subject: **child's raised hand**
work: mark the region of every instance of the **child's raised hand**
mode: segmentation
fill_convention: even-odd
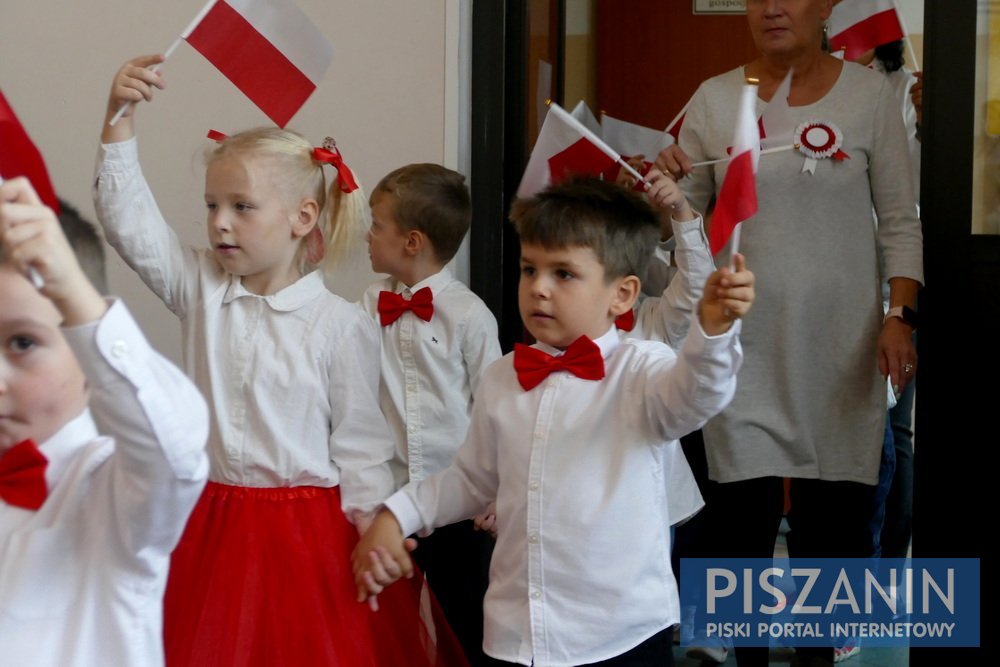
[[[103,143],[113,143],[129,139],[135,134],[132,120],[135,104],[144,100],[152,101],[154,88],[164,89],[165,85],[160,75],[151,68],[165,61],[164,56],[157,54],[137,57],[125,63],[115,74],[110,91],[102,138]],[[120,120],[113,127],[109,123],[122,106],[127,106]]]
[[[53,211],[43,204],[26,178],[15,178],[0,185],[0,244],[9,262],[26,275],[35,272],[41,280],[40,291],[51,300],[64,317],[64,324],[69,326],[94,321],[104,314],[107,307],[104,300],[90,283],[81,269]]]
[[[352,564],[359,601],[364,602],[378,594],[388,585],[402,577],[409,578],[413,577],[413,564],[408,552],[416,548],[416,541],[409,539],[404,539],[398,521],[390,511],[384,510],[376,516],[352,553]]]
[[[728,330],[732,322],[748,313],[755,298],[754,284],[755,280],[754,274],[746,267],[746,261],[743,255],[736,253],[733,257],[733,269],[726,267],[713,272],[707,281],[699,307],[699,317],[702,328],[709,335],[718,335]]]
[[[672,217],[679,221],[686,221],[694,219],[694,214],[687,201],[674,178],[658,169],[654,168],[645,176],[650,185],[646,193],[649,201],[654,208],[662,212],[669,211]]]

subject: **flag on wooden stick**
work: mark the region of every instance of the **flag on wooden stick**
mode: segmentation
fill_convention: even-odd
[[[709,229],[710,252],[714,255],[724,248],[732,238],[731,253],[737,252],[739,244],[739,224],[756,214],[758,206],[755,177],[760,149],[759,125],[755,115],[755,104],[757,96],[757,85],[746,84],[742,88],[730,161],[719,193]]]
[[[906,35],[893,0],[842,0],[833,7],[828,24],[828,32],[831,51],[844,50],[844,59],[852,61],[864,53],[881,45],[903,39]]]
[[[332,61],[333,47],[329,41],[297,6],[289,0],[217,0],[185,39],[211,62],[280,127],[284,127],[310,96]]]

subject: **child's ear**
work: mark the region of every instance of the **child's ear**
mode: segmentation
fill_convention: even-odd
[[[415,256],[421,253],[428,245],[428,240],[425,234],[418,230],[414,229],[405,232],[405,243],[404,247],[406,252],[409,256]]]
[[[302,238],[309,234],[316,225],[318,221],[320,210],[318,203],[314,198],[306,198],[301,201],[295,214],[292,219],[291,229],[293,238]]]
[[[619,279],[613,300],[610,308],[610,312],[613,317],[617,317],[627,312],[632,309],[640,292],[641,284],[640,279],[634,275],[630,275]]]

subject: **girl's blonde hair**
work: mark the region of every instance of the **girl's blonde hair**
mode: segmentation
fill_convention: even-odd
[[[321,212],[314,230],[304,238],[297,256],[300,271],[304,274],[320,266],[332,268],[360,243],[369,226],[370,214],[366,197],[359,184],[352,192],[344,192],[336,169],[327,190],[323,168],[324,163],[316,159],[313,146],[298,132],[279,128],[263,127],[244,131],[228,137],[219,136],[218,145],[210,150],[206,158],[207,165],[225,157],[267,157],[280,162],[280,168],[274,171],[280,189],[294,199],[310,197],[316,200]],[[347,166],[342,166],[356,184],[357,179]]]

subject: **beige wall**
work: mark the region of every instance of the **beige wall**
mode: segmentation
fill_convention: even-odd
[[[289,125],[317,143],[332,134],[367,190],[388,170],[411,161],[443,162],[453,167],[460,161],[457,82],[461,0],[426,0],[414,3],[391,0],[295,0],[334,44],[335,59],[318,89]],[[165,50],[203,4],[203,0],[34,0],[30,2],[4,2],[0,31],[0,86],[45,156],[57,191],[93,219],[89,187],[109,83],[120,64],[134,55]],[[202,151],[209,127],[228,132],[268,123],[267,118],[190,45],[183,44],[162,70],[169,87],[138,112],[138,130],[144,169],[167,219],[187,242],[205,244]],[[155,345],[177,359],[179,348],[177,321],[109,249],[109,275],[112,291],[125,297]],[[339,291],[353,299],[375,276],[368,271],[365,256],[361,270],[353,270],[340,281]]]

